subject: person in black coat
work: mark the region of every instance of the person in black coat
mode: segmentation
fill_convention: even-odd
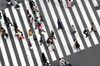
[[[49,65],[49,63],[48,63],[44,53],[42,53],[41,60],[43,64],[43,66],[45,66],[45,64]]]
[[[77,40],[75,39],[74,38],[74,43],[77,50],[78,52],[80,50],[80,46]]]
[[[5,23],[5,24],[8,28],[10,23],[12,27],[13,25],[8,17],[4,14],[3,15]]]
[[[87,38],[89,36],[89,32],[88,28],[85,28],[86,29],[82,32],[86,35]]]
[[[15,30],[19,29],[18,28],[17,24],[15,22],[13,23],[14,29]]]
[[[57,20],[58,26],[58,30],[61,29],[63,29],[64,28],[62,23],[61,19],[59,19]]]
[[[52,29],[50,35],[50,36],[55,39],[56,39],[54,35],[54,31]]]
[[[0,20],[2,18],[1,11],[0,13]]]
[[[13,25],[8,17],[6,17],[6,22],[5,23],[7,27],[9,27],[10,23],[12,27]]]
[[[7,34],[5,30],[2,26],[1,28],[2,32],[1,35],[3,38],[6,37],[8,37],[8,32]]]

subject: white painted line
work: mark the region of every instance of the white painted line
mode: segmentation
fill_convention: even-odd
[[[90,28],[91,30],[91,25],[87,16],[82,4],[81,1],[77,0],[76,0],[78,5],[79,5],[80,10],[82,14],[86,24],[89,30]],[[97,44],[99,43],[94,33],[93,32],[91,33],[90,34],[92,38],[94,43]]]
[[[70,55],[70,52],[67,45],[65,39],[64,39],[63,35],[62,36],[60,36],[62,34],[62,32],[60,33],[60,31],[57,31],[59,33],[59,35],[62,40],[63,43],[63,47],[64,47],[65,51],[66,52],[66,55]],[[48,4],[51,14],[52,15],[54,22],[55,23],[56,27],[57,28],[56,22],[57,23],[57,18],[56,16],[54,10],[52,6],[51,3],[48,3]],[[47,22],[48,22],[47,24],[48,24],[48,26],[51,30],[53,30],[53,28],[50,19],[45,18],[47,19]],[[60,49],[60,46],[59,47],[57,47],[57,49],[59,53],[59,57],[63,57],[63,55],[61,49]],[[48,17],[49,18],[47,15],[49,14],[45,15],[45,17]],[[55,45],[56,45],[56,42],[58,42],[58,40],[56,40]],[[46,14],[46,12],[44,12]],[[63,39],[62,38],[63,37]],[[64,40],[63,40],[64,39]],[[64,42],[65,42],[65,43]],[[58,44],[59,45],[59,44]]]
[[[35,54],[38,65],[39,66],[40,65],[41,66],[42,65],[40,57],[37,49],[33,38],[31,38],[30,41],[31,41],[33,46],[35,46],[33,48],[34,54]],[[21,10],[20,8],[21,15],[24,17],[22,17],[24,21],[24,24],[26,28],[28,34],[28,31],[30,28],[27,22],[28,22],[27,19],[27,18],[24,11],[22,4],[20,4],[21,8],[20,6]]]
[[[98,0],[92,0],[94,7],[95,7],[99,6],[98,2],[96,1]]]
[[[72,9],[74,13],[76,19],[80,28],[82,33],[83,33],[84,29],[85,29],[83,25],[79,15],[77,10],[75,6],[73,6]],[[86,43],[88,47],[91,47],[92,46],[89,40],[89,39],[84,37]]]
[[[5,66],[10,66],[7,54],[5,49],[4,44],[2,40],[2,37],[0,35],[0,47],[2,54],[4,60]]]

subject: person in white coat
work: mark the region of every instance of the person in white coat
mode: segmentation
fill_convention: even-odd
[[[59,66],[65,66],[69,64],[69,62],[62,58],[59,58]]]

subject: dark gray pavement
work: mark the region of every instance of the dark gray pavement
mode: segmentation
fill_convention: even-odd
[[[94,45],[94,44],[91,37],[89,39],[92,45],[92,47],[88,48],[86,45],[85,41],[83,39],[82,42],[84,43],[85,49],[79,52],[75,53],[74,54],[69,43],[68,37],[67,36],[65,32],[65,30],[63,30],[63,33],[66,39],[66,41],[68,45],[69,49],[70,47],[71,54],[70,56],[66,56],[65,53],[66,55],[65,51],[63,51],[64,56],[65,56],[64,58],[69,61],[69,62],[73,64],[73,66],[100,66],[100,52],[99,54],[100,48],[100,44],[96,45]],[[14,42],[10,28],[7,28],[9,31],[10,38],[13,40],[11,40],[13,44],[12,43],[14,50],[15,54],[16,54],[18,65],[21,66],[20,60],[18,54],[17,50],[15,46],[16,43]],[[48,33],[49,35],[50,30],[47,25],[46,20],[43,14],[43,9],[42,11],[41,7],[39,3],[39,0],[36,0],[37,3],[42,15],[43,15],[44,19],[44,23],[46,27]],[[22,51],[24,55],[25,61],[27,64],[27,66],[29,66],[29,62],[24,48],[23,45],[22,41],[19,41],[21,45],[20,45],[22,49],[23,47]],[[48,12],[50,19],[52,22],[53,27],[56,32],[57,29],[55,27],[54,22],[50,13],[49,9],[47,5],[47,2],[44,0],[42,1],[44,2]],[[72,10],[71,8],[70,10],[72,17],[76,23],[74,24],[78,27],[76,27],[79,31],[81,38],[83,38],[83,36],[78,25]],[[8,57],[10,61],[10,65],[13,66],[13,65],[10,54],[8,48],[5,38],[3,41],[6,48],[6,49],[8,56]],[[77,7],[79,15],[80,16],[83,23],[84,27],[86,27],[86,25],[82,15],[80,11],[79,7],[76,2],[75,0],[74,5]],[[60,6],[62,10],[63,14],[66,19],[66,21],[68,25],[68,26],[70,29],[71,31],[71,26],[68,20],[68,18],[65,13],[64,9],[63,8],[61,3]],[[21,23],[25,34],[26,37],[27,35],[26,30],[25,28],[24,30],[25,26],[22,19],[21,15],[19,11],[17,11],[18,15],[20,18]],[[5,0],[0,0],[0,10],[2,10],[7,7],[6,4]],[[92,1],[90,0],[89,1],[93,9],[93,13],[94,12],[99,23],[100,26],[100,24],[99,20],[100,20],[96,12],[96,8],[93,5]],[[51,59],[50,54],[48,50],[45,51],[49,54],[48,55],[49,59],[52,64],[51,66],[58,66],[58,60],[56,60],[57,61],[52,62]],[[88,15],[90,23],[91,21],[92,23],[92,20],[85,5],[84,0],[81,0],[84,7],[87,15]],[[59,18],[60,17],[56,8],[53,0],[51,0],[51,2],[53,6],[55,13],[56,11],[56,16]],[[30,50],[31,52],[32,58],[34,62],[35,60],[36,66],[37,66],[37,64],[35,56],[32,50]],[[56,34],[60,44],[61,44],[60,47],[61,45],[61,50],[64,50],[62,44],[60,41],[61,41],[59,36],[57,32],[54,34]],[[0,60],[2,64],[2,66],[6,66],[4,64],[4,61],[2,57],[1,50],[0,53]],[[16,22],[13,14],[11,9],[9,7],[9,10],[13,20],[13,22]],[[35,42],[37,47],[38,47],[38,51],[40,54],[41,56],[41,51],[39,45],[39,44],[37,41]],[[96,36],[99,42],[100,42],[100,36],[99,38],[98,33],[96,33]],[[24,3],[23,4],[24,8],[24,9],[26,13],[26,8]],[[58,59],[58,53],[55,52],[55,53],[57,57],[57,59]],[[23,0],[18,0],[18,2],[24,2]],[[30,28],[33,28],[31,25]],[[31,30],[34,32],[34,29]],[[76,38],[74,35],[73,38]],[[36,15],[33,16],[36,17]],[[46,45],[45,48],[47,47]],[[3,12],[4,14],[4,11]]]

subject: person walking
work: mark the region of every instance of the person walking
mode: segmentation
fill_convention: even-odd
[[[13,24],[15,32],[17,31],[18,27],[16,23],[14,22]]]
[[[46,58],[44,53],[43,52],[41,56],[41,60],[43,64],[43,66],[45,66],[47,63],[47,65],[51,65],[47,62],[47,58]]]
[[[82,32],[86,35],[87,38],[89,36],[89,32],[88,28],[85,28],[86,29]]]
[[[0,21],[2,18],[1,12],[0,11]]]
[[[1,28],[1,35],[4,39],[5,36],[7,39],[8,35],[8,34],[2,26]]]
[[[5,23],[7,27],[9,27],[10,23],[12,27],[13,25],[8,17],[6,17],[6,19]]]
[[[56,39],[54,35],[54,31],[52,29],[50,35],[50,36],[55,39]]]
[[[17,28],[15,31],[15,37],[16,35],[18,39],[24,39],[24,37],[22,31],[21,31]]]
[[[96,28],[93,22],[91,24],[91,32],[94,31],[92,32],[96,32]]]
[[[48,48],[49,46],[51,50],[54,51],[55,47],[54,48],[53,37],[49,36],[47,40]]]
[[[39,23],[39,21],[37,27],[38,29],[40,34],[43,34],[41,33],[46,31],[42,28],[44,27],[43,23]]]
[[[77,40],[75,39],[74,40],[75,48],[76,48],[78,52],[80,50],[80,46]]]
[[[40,39],[40,45],[47,43],[46,42],[44,37],[42,33]]]
[[[7,6],[10,6],[12,4],[11,0],[6,0],[7,4]]]
[[[66,66],[70,63],[69,62],[62,58],[59,58],[59,66]]]
[[[57,20],[58,26],[58,31],[60,29],[64,29],[61,19],[59,19]]]
[[[72,1],[71,0],[67,0],[68,8],[71,8],[72,6]]]
[[[32,44],[29,38],[27,40],[29,48],[32,49]]]
[[[62,0],[58,0],[58,2],[62,2]]]
[[[74,25],[70,26],[72,27],[72,33],[75,34],[76,32]]]
[[[34,1],[30,0],[29,3],[30,7],[33,11],[34,13],[39,12],[38,8],[35,3]]]

